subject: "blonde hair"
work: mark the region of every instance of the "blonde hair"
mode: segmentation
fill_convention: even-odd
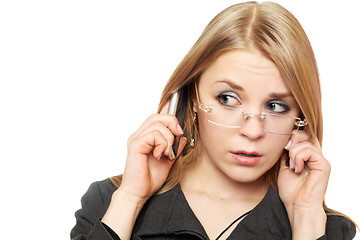
[[[187,139],[195,139],[195,148],[188,147],[172,168],[169,174],[168,180],[160,191],[161,193],[170,189],[178,183],[188,167],[195,163],[198,151],[196,142],[198,138],[197,126],[192,121],[194,114],[192,105],[194,97],[193,88],[200,76],[215,59],[226,52],[239,49],[246,50],[257,50],[276,64],[284,80],[292,93],[308,123],[307,130],[322,142],[323,128],[321,106],[321,96],[319,76],[315,57],[309,41],[299,22],[292,14],[278,4],[271,2],[265,2],[260,4],[256,2],[247,2],[234,5],[222,11],[210,22],[189,52],[175,70],[164,89],[159,106],[159,110],[164,106],[173,92],[185,85],[189,85],[189,97],[184,130]],[[279,163],[265,174],[267,180],[273,187],[277,187],[277,176],[279,168]]]
[[[158,110],[159,112],[169,99],[172,93],[185,86],[188,90],[188,95],[184,131],[184,135],[188,140],[195,139],[195,147],[187,145],[182,154],[175,162],[164,185],[159,191],[159,193],[165,192],[174,187],[182,178],[187,169],[195,163],[199,151],[197,142],[199,138],[197,126],[193,120],[195,114],[193,110],[194,92],[194,86],[201,75],[212,62],[219,56],[231,50],[257,50],[277,65],[283,79],[299,105],[302,115],[308,122],[306,129],[312,135],[317,137],[321,144],[323,133],[323,122],[321,106],[321,93],[318,69],[315,57],[310,43],[303,29],[297,19],[288,11],[278,4],[271,2],[246,2],[231,6],[215,16],[202,33],[197,41],[177,67],[164,88]],[[279,162],[265,174],[266,179],[270,185],[277,188],[277,178],[279,170]],[[118,183],[119,178],[113,178],[113,182]],[[340,215],[333,210],[331,214]]]

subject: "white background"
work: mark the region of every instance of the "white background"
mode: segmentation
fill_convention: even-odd
[[[88,1],[71,0],[23,1],[13,0],[0,2],[0,152],[1,216],[2,236],[15,233],[16,239],[69,239],[69,233],[75,222],[74,213],[80,206],[80,199],[87,189],[91,182],[122,173],[127,151],[126,140],[151,113],[155,113],[162,89],[176,66],[194,43],[209,21],[220,11],[238,1]],[[348,214],[360,224],[359,195],[360,176],[359,137],[359,56],[360,52],[358,26],[360,22],[356,1],[304,1],[276,1],[290,10],[299,20],[307,33],[316,54],[320,71],[323,91],[324,133],[323,153],[332,164],[332,173],[326,197],[328,206]]]

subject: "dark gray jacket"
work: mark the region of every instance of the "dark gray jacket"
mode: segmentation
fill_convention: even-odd
[[[205,231],[188,204],[179,184],[171,190],[165,193],[151,197],[143,208],[136,222],[133,230],[132,239],[166,239],[170,240],[189,239],[200,239],[207,240],[209,239]],[[265,197],[237,226],[228,238],[229,240],[236,239],[257,240],[262,239],[291,240],[291,229],[286,210],[280,199],[277,191],[270,188]],[[75,213],[77,222],[71,233],[71,240],[114,240],[118,239],[115,233],[104,224],[100,222],[108,207],[113,193],[117,188],[108,179],[103,181],[93,183],[85,194],[81,200],[82,208]],[[353,223],[344,217],[336,216],[328,216],[326,228],[326,235],[319,239],[338,240],[344,240],[353,239],[356,231]]]

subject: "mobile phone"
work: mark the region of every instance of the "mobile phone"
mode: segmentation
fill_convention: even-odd
[[[186,105],[187,94],[188,88],[186,87],[182,87],[177,91],[172,94],[169,106],[168,113],[168,114],[175,115],[177,118],[182,129],[184,129],[184,124]],[[169,158],[170,160],[174,160],[176,158],[180,140],[181,136],[175,136],[174,142],[170,151]]]

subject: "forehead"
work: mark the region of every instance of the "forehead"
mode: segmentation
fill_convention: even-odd
[[[220,56],[205,70],[200,79],[200,85],[206,85],[211,86],[222,81],[230,81],[242,87],[247,91],[252,91],[258,89],[268,90],[270,92],[289,92],[288,88],[283,80],[279,71],[275,63],[270,60],[259,53],[254,51],[234,50]]]

